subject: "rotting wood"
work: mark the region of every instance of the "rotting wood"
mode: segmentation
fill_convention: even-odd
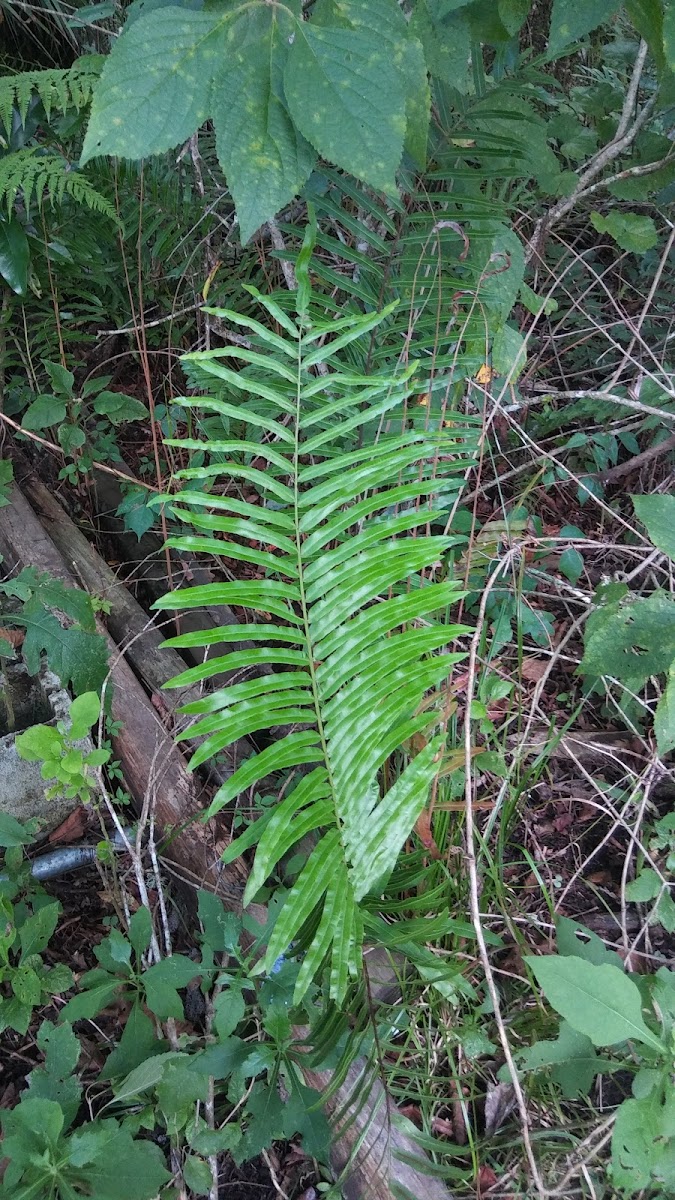
[[[61,554],[68,568],[81,586],[91,594],[107,602],[109,609],[104,618],[107,629],[149,692],[161,700],[161,708],[168,711],[174,731],[178,731],[186,722],[175,714],[177,707],[202,696],[198,687],[162,690],[168,681],[186,669],[186,663],[177,651],[166,645],[164,635],[130,592],[122,579],[116,575],[70,518],[60,503],[45,486],[23,455],[12,450],[16,481],[30,502],[43,527]],[[238,758],[252,751],[253,745],[246,739],[242,739],[228,752],[223,752],[218,762],[208,766],[210,777],[220,783],[228,779],[238,765]],[[187,739],[185,745],[192,749],[198,744]],[[165,623],[166,613],[158,616]]]
[[[392,1124],[392,1105],[378,1076],[370,1079],[365,1094],[358,1090],[364,1063],[353,1063],[345,1080],[325,1106],[335,1133],[330,1155],[336,1174],[348,1173],[342,1189],[346,1200],[397,1200],[406,1193],[417,1200],[454,1200],[442,1181],[424,1172],[427,1155]],[[98,626],[109,643],[113,694],[112,716],[123,725],[113,740],[113,751],[120,760],[133,797],[140,808],[148,789],[152,790],[159,829],[176,828],[200,809],[196,781],[186,770],[182,757],[167,733],[146,694],[109,633],[99,621]],[[226,867],[218,860],[223,846],[199,820],[174,835],[162,854],[177,866],[179,876],[220,895],[226,907],[239,911],[246,873],[242,859]],[[85,580],[76,579],[16,483],[10,488],[9,505],[0,510],[0,551],[9,567],[33,566],[74,587]],[[321,1091],[331,1083],[332,1072],[303,1069],[307,1084]],[[398,1157],[399,1152],[420,1162],[419,1169]],[[259,921],[264,913],[254,904],[248,910]],[[300,1039],[306,1031],[295,1029]]]
[[[343,1200],[394,1200],[407,1194],[417,1200],[453,1200],[442,1180],[424,1172],[427,1156],[415,1142],[392,1123],[393,1107],[377,1075],[364,1084],[362,1063],[357,1062],[350,1067],[343,1085],[324,1106],[333,1126],[334,1136],[331,1152],[332,1166],[338,1178],[347,1167],[347,1178],[342,1184]],[[331,1072],[304,1070],[305,1081],[320,1092],[330,1084]],[[409,1159],[418,1160],[420,1167],[413,1166]],[[355,1145],[359,1146],[358,1152],[351,1162]],[[399,1154],[405,1155],[407,1162],[400,1161]]]
[[[151,796],[157,825],[163,831],[173,831],[162,853],[197,884],[207,886],[224,896],[241,895],[245,881],[245,869],[240,860],[224,868],[219,858],[226,841],[216,835],[213,822],[208,828],[196,819],[185,829],[180,828],[192,817],[198,817],[202,808],[202,788],[198,778],[188,772],[184,759],[163,725],[159,715],[114,641],[99,620],[98,628],[108,642],[112,692],[112,717],[122,726],[112,739],[113,753],[122,762],[126,784],[139,810],[147,795]],[[0,552],[8,569],[32,566],[73,587],[80,586],[17,485],[13,483],[9,494],[10,504],[0,510]]]

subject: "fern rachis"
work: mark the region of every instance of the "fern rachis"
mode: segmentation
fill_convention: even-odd
[[[214,798],[209,815],[274,772],[302,766],[305,772],[267,818],[253,824],[227,856],[258,843],[245,898],[248,903],[292,847],[311,831],[318,840],[287,897],[271,936],[265,960],[268,966],[300,936],[306,949],[295,992],[298,1000],[324,962],[329,962],[329,994],[339,1002],[359,969],[363,927],[362,901],[389,875],[429,795],[445,746],[438,712],[422,702],[440,688],[458,654],[441,653],[464,629],[434,619],[460,597],[456,582],[428,582],[426,575],[455,539],[421,533],[434,513],[427,499],[462,475],[474,440],[468,423],[461,431],[408,429],[381,437],[375,447],[358,446],[359,434],[375,413],[387,420],[410,394],[410,374],[366,378],[340,370],[339,350],[374,327],[380,316],[350,317],[339,322],[292,323],[284,313],[283,336],[221,309],[220,318],[245,324],[271,358],[271,368],[258,349],[238,355],[245,364],[239,373],[224,366],[219,351],[188,355],[185,362],[193,383],[224,383],[227,397],[189,397],[186,407],[221,418],[224,438],[217,438],[209,415],[210,440],[172,441],[210,454],[210,463],[180,472],[205,490],[184,490],[170,500],[184,525],[193,525],[195,534],[169,539],[171,545],[253,563],[260,577],[185,589],[165,596],[158,606],[173,609],[223,603],[255,610],[264,622],[178,636],[169,643],[181,647],[244,639],[249,645],[182,673],[172,685],[207,680],[220,671],[270,664],[283,670],[222,688],[183,709],[198,718],[188,734],[205,739],[192,759],[195,766],[243,736],[283,726],[291,731],[244,762]],[[216,476],[253,483],[262,499],[260,505],[207,491]],[[423,748],[387,787],[382,770],[387,760],[423,732]],[[229,434],[232,420],[253,433],[240,441]],[[330,372],[317,378],[310,370],[319,361]],[[278,306],[258,297],[278,323]],[[268,463],[265,471],[250,466],[254,454]],[[445,478],[434,477],[440,462]]]

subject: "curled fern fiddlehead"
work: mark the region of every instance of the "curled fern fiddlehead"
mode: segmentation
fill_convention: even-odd
[[[281,726],[291,730],[244,762],[220,789],[208,812],[213,813],[275,771],[303,767],[289,793],[230,848],[230,857],[257,843],[254,865],[244,899],[250,902],[284,855],[310,833],[316,844],[284,903],[266,952],[267,967],[298,938],[306,951],[295,990],[298,1001],[319,969],[328,963],[330,996],[339,1002],[359,970],[363,928],[362,901],[386,880],[426,801],[444,751],[438,691],[460,655],[447,648],[464,629],[435,620],[460,595],[455,581],[433,582],[431,577],[455,538],[425,532],[442,495],[456,490],[477,438],[470,425],[429,430],[399,416],[412,389],[410,368],[396,375],[362,376],[340,366],[340,350],[387,319],[392,311],[296,325],[277,304],[256,294],[282,333],[232,312],[217,310],[221,319],[245,327],[253,348],[230,347],[186,356],[184,363],[192,381],[222,394],[182,398],[185,408],[205,415],[208,437],[169,442],[208,456],[206,464],[179,472],[189,485],[169,500],[174,514],[196,532],[171,539],[169,545],[253,564],[253,577],[176,591],[164,597],[157,607],[176,610],[221,603],[248,608],[259,621],[172,638],[178,648],[244,640],[251,645],[187,670],[171,682],[175,687],[206,680],[222,671],[271,665],[280,670],[223,686],[182,710],[199,718],[188,733],[205,739],[191,761],[196,766],[242,737]],[[398,431],[372,439],[363,433],[397,416]],[[397,779],[384,769],[396,752],[412,744],[422,749],[399,755]],[[260,504],[241,498],[240,484],[259,493]]]

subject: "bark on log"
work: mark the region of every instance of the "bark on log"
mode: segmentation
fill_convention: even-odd
[[[414,1142],[391,1125],[391,1103],[378,1076],[369,1083],[366,1093],[357,1095],[363,1063],[352,1065],[345,1081],[325,1107],[335,1132],[331,1156],[336,1173],[348,1172],[343,1188],[345,1200],[397,1200],[406,1193],[418,1200],[454,1200],[442,1181],[423,1172],[427,1157]],[[122,763],[129,788],[139,808],[150,788],[159,829],[177,828],[200,809],[198,781],[186,771],[184,761],[139,682],[106,629],[99,622],[99,628],[109,641],[114,719],[123,722],[121,731],[113,740],[113,750]],[[38,482],[30,482],[31,493],[69,562],[77,564],[77,579],[17,485],[12,485],[9,505],[0,510],[0,550],[8,567],[33,566],[74,587],[84,583],[100,596],[110,582],[102,563],[95,568],[88,566],[78,529],[58,529],[59,523],[72,524]],[[239,909],[245,881],[245,868],[240,859],[225,868],[218,859],[225,843],[197,820],[174,836],[161,853],[175,863],[180,875],[219,894],[228,908]],[[171,651],[159,651],[160,633],[148,630],[154,673]],[[307,1084],[322,1091],[331,1081],[331,1071],[304,1071]],[[397,1153],[418,1159],[420,1169],[399,1160]],[[116,604],[123,599],[114,576]]]
[[[392,1200],[408,1194],[416,1200],[453,1200],[442,1180],[424,1172],[427,1156],[414,1141],[392,1125],[392,1105],[378,1076],[371,1080],[364,1088],[362,1078],[363,1064],[358,1062],[350,1067],[343,1085],[324,1106],[333,1128],[331,1162],[338,1179],[350,1162],[355,1145],[359,1146],[354,1162],[350,1164],[346,1180],[342,1184],[343,1200]],[[329,1085],[332,1072],[303,1069],[307,1084],[321,1091]],[[399,1153],[419,1161],[419,1168],[400,1160]]]
[[[128,589],[123,580],[116,575],[70,518],[60,503],[45,486],[21,452],[11,450],[15,469],[15,478],[22,492],[28,499],[41,524],[62,556],[67,568],[86,591],[106,601],[111,608],[104,618],[107,629],[149,692],[161,698],[162,705],[171,715],[174,733],[184,727],[185,719],[176,715],[176,708],[201,696],[199,687],[163,690],[166,682],[186,669],[186,663],[178,652],[165,644],[164,636]],[[242,751],[249,754],[254,747],[243,738],[236,746],[225,751],[223,755],[229,761],[210,764],[209,769],[210,776],[222,784],[236,769]],[[157,618],[164,623],[167,618],[165,613],[160,613]],[[187,739],[186,746],[194,748],[198,744]],[[167,633],[170,637],[174,630],[169,627]]]
[[[121,729],[112,740],[114,755],[122,761],[127,787],[139,809],[148,795],[154,807],[157,826],[164,831],[175,831],[161,852],[195,883],[207,886],[225,897],[241,896],[245,882],[245,869],[241,861],[224,868],[219,858],[226,841],[196,819],[188,829],[180,829],[192,817],[198,816],[203,805],[202,784],[188,772],[184,760],[136,677],[100,621],[98,630],[107,638],[110,657],[113,719],[121,723]],[[10,504],[0,510],[0,549],[7,567],[33,566],[72,587],[80,586],[18,487],[15,483],[10,490]]]

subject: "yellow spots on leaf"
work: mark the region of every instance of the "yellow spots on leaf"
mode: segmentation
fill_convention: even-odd
[[[112,124],[117,127],[119,127],[123,125],[123,120],[122,118],[118,116],[119,117],[114,117],[112,120]]]

